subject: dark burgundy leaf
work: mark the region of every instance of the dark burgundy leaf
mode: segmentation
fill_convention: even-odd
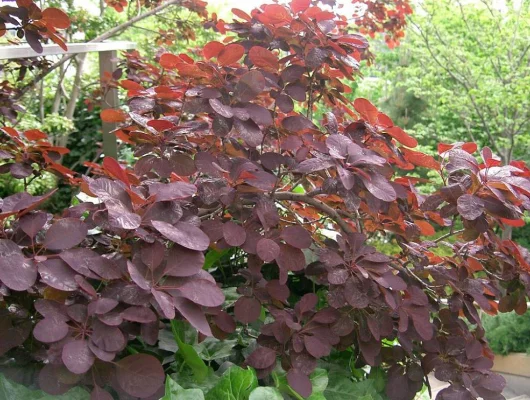
[[[310,248],[312,241],[311,236],[307,230],[302,227],[297,225],[287,227],[282,231],[281,238],[288,244],[294,247],[301,249]]]
[[[372,172],[369,179],[363,175],[359,175],[365,186],[368,191],[377,198],[384,201],[389,202],[396,200],[396,193],[393,187],[385,177],[375,172]]]
[[[235,90],[235,94],[241,102],[247,102],[253,99],[263,92],[265,88],[265,80],[261,72],[255,70],[251,70],[242,76],[236,86]]]
[[[210,307],[220,306],[224,301],[224,294],[215,283],[205,279],[193,279],[188,281],[178,288],[179,293],[184,297],[199,305]]]
[[[316,358],[321,358],[330,354],[331,350],[331,346],[329,343],[325,342],[314,336],[305,335],[303,338],[306,351],[311,355]]]
[[[195,275],[203,268],[204,262],[204,253],[200,251],[190,250],[178,245],[174,245],[169,252],[165,274],[177,277],[185,277]]]
[[[64,250],[75,246],[85,239],[88,231],[85,223],[77,219],[69,218],[64,218],[54,223],[46,233],[43,245],[50,250]]]
[[[335,162],[332,160],[324,160],[316,158],[312,158],[303,161],[293,170],[294,172],[305,173],[310,173],[318,171],[334,166]]]
[[[259,318],[261,311],[261,306],[260,302],[256,299],[252,297],[242,296],[236,302],[234,306],[234,314],[236,319],[241,322],[247,324],[255,321]]]
[[[64,364],[69,370],[75,374],[83,374],[91,368],[94,362],[94,356],[92,352],[89,348],[86,340],[75,340],[68,343],[63,347],[62,354],[62,360]]]
[[[257,255],[265,262],[271,262],[279,256],[280,252],[280,247],[275,241],[265,238],[261,238],[257,243],[257,249],[256,247]]]
[[[294,115],[296,116],[291,116],[287,117],[282,120],[282,126],[286,129],[293,132],[299,132],[308,129],[316,129],[317,127],[307,118],[303,116],[299,115]]]
[[[27,214],[21,217],[19,221],[20,227],[28,236],[33,237],[43,228],[47,221],[48,217],[46,213],[42,212],[37,212],[33,213]]]
[[[118,304],[118,301],[108,298],[102,298],[92,302],[88,304],[88,315],[101,314],[106,314],[113,310]]]
[[[306,265],[305,255],[300,249],[287,245],[282,244],[280,247],[280,254],[276,260],[280,268],[289,271],[299,271],[304,269]]]
[[[252,367],[258,369],[264,369],[269,367],[276,362],[276,352],[269,348],[263,347],[259,347],[249,355],[246,360],[246,363]]]
[[[276,99],[276,104],[278,107],[282,112],[287,114],[294,110],[294,103],[292,99],[288,96],[284,94],[280,94]]]
[[[112,352],[107,352],[97,347],[91,340],[88,344],[88,345],[90,349],[98,359],[108,362],[112,361],[115,357],[116,354]]]
[[[465,194],[458,198],[457,203],[457,209],[461,216],[468,220],[475,220],[480,217],[483,213],[485,204],[483,200],[475,195]]]
[[[37,269],[31,260],[26,260],[19,248],[17,244],[10,240],[6,239],[0,239],[0,280],[9,288],[16,291],[26,291],[34,284],[37,277]]]
[[[317,47],[315,47],[310,50],[306,56],[305,60],[307,68],[314,69],[316,69],[320,67],[324,62],[328,56],[329,54],[327,50]]]
[[[251,147],[256,147],[261,145],[263,140],[263,133],[257,124],[253,120],[249,120],[243,121],[235,118],[234,123],[234,127],[246,144]]]
[[[65,262],[60,259],[49,259],[38,264],[38,271],[43,282],[56,289],[64,291],[74,291],[79,287],[75,279],[76,274]]]
[[[175,308],[173,298],[167,294],[163,292],[153,289],[150,290],[163,313],[166,318],[171,319],[175,319]]]
[[[244,228],[237,224],[231,221],[229,221],[223,224],[223,235],[226,242],[228,244],[231,246],[241,246],[245,242],[246,238],[246,233]]]
[[[307,375],[304,374],[300,371],[296,369],[291,369],[287,374],[287,380],[290,386],[299,394],[304,397],[310,396],[312,392],[312,385],[310,380]]]
[[[133,354],[122,359],[116,363],[116,378],[119,385],[128,395],[141,398],[147,398],[155,394],[163,385],[165,378],[164,370],[158,359],[150,355],[144,354]]]
[[[156,314],[149,308],[140,306],[138,307],[130,307],[125,310],[121,314],[123,319],[129,321],[143,323],[148,323],[153,322],[157,320]]]
[[[204,335],[209,336],[213,336],[210,327],[202,310],[199,306],[188,300],[184,298],[175,298],[175,307],[186,320],[194,327],[200,332]]]
[[[184,199],[192,196],[196,193],[197,189],[195,185],[183,182],[177,182],[169,183],[168,184],[158,183],[154,183],[149,186],[149,190],[150,194],[156,196],[156,201],[167,201]]]
[[[142,274],[135,264],[128,260],[127,261],[127,269],[132,280],[132,281],[142,289],[146,291],[151,289],[151,282],[147,280],[147,276],[148,276],[150,271],[145,268]]]
[[[91,393],[90,400],[113,400],[113,398],[111,394],[100,387],[96,385],[95,385]]]
[[[49,343],[56,342],[64,338],[68,334],[69,330],[68,326],[63,319],[52,317],[46,317],[35,325],[33,332],[34,337],[41,342],[45,343]]]
[[[102,350],[106,352],[117,352],[121,350],[125,347],[126,341],[124,336],[122,332],[118,328],[106,325],[101,322],[97,321],[93,323],[93,333],[91,337],[93,344]]]
[[[232,118],[234,114],[233,115],[233,111],[231,107],[223,104],[220,100],[216,99],[211,99],[210,98],[209,103],[212,108],[216,113],[225,118]]]
[[[188,223],[182,222],[178,222],[175,226],[163,221],[152,221],[153,226],[164,236],[168,239],[188,249],[193,250],[202,251],[206,250],[209,246],[210,241],[207,235],[197,227]]]
[[[272,280],[268,282],[267,281],[266,287],[267,291],[271,297],[277,300],[282,301],[287,301],[288,298],[290,293],[289,289],[287,285],[283,285],[277,280]]]

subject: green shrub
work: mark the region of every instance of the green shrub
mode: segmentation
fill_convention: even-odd
[[[486,315],[483,319],[483,324],[486,331],[486,337],[494,353],[504,355],[511,353],[520,352],[530,353],[530,312],[520,316],[513,312],[504,314],[500,314],[496,316],[492,316]]]

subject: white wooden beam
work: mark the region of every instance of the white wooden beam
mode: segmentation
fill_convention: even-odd
[[[0,60],[4,60],[22,58],[31,58],[44,56],[57,55],[77,54],[91,52],[102,52],[122,50],[130,50],[136,48],[136,43],[128,41],[110,41],[108,42],[82,43],[67,43],[68,50],[64,51],[62,48],[55,44],[44,44],[42,53],[35,52],[30,46],[25,44],[21,45],[16,45],[0,46]]]

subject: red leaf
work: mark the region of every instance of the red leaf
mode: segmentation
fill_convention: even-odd
[[[203,53],[204,57],[208,60],[214,57],[217,57],[222,50],[223,50],[225,46],[221,43],[217,41],[213,41],[206,44],[203,49]]]
[[[426,221],[420,220],[413,221],[420,229],[422,235],[427,236],[431,236],[435,234],[436,233],[432,225],[430,224]]]
[[[67,29],[70,25],[70,20],[67,14],[61,10],[57,8],[46,8],[42,13],[42,18],[46,23],[46,24],[58,29]]]
[[[293,12],[296,13],[305,11],[310,5],[310,0],[292,0],[290,4]]]
[[[107,172],[117,179],[121,181],[129,186],[130,184],[128,177],[126,172],[114,158],[108,156],[103,159],[103,166]]]
[[[386,132],[395,139],[402,144],[408,147],[409,147],[413,148],[417,146],[417,140],[407,134],[404,130],[399,127],[395,126],[386,129]]]
[[[417,166],[419,166],[433,169],[438,170],[440,169],[440,164],[432,156],[406,148],[401,147],[400,150],[404,156],[406,160]]]
[[[248,22],[251,21],[251,17],[245,12],[241,10],[236,8],[232,8],[232,13],[238,17]]]
[[[161,119],[157,120],[152,120],[147,122],[148,126],[152,127],[159,132],[160,132],[173,128],[175,125],[171,122],[167,120],[164,120]]]
[[[106,109],[101,111],[100,116],[103,122],[112,123],[118,123],[125,122],[126,120],[126,115],[122,110],[112,109]]]
[[[183,63],[183,60],[179,57],[173,54],[169,53],[165,53],[161,55],[159,62],[162,67],[166,69],[176,69],[178,65]]]
[[[501,222],[506,225],[508,225],[514,227],[522,227],[526,224],[525,223],[523,219],[511,220],[513,219],[500,218]]]
[[[245,51],[244,46],[237,44],[230,44],[224,48],[219,54],[217,58],[219,63],[223,66],[227,66],[236,62],[244,55]]]
[[[250,49],[249,54],[250,61],[256,66],[262,68],[274,71],[277,71],[279,67],[278,57],[273,53],[267,49],[260,46],[255,46]]]
[[[34,141],[38,140],[45,139],[48,137],[45,133],[39,130],[35,129],[31,130],[29,130],[24,132],[24,136],[29,140]]]
[[[376,124],[379,112],[375,106],[371,102],[366,99],[362,98],[358,98],[353,103],[355,110],[359,113],[362,118],[371,124]]]
[[[120,82],[120,86],[125,89],[128,90],[144,90],[144,87],[138,83],[131,80],[123,80],[121,81]]]

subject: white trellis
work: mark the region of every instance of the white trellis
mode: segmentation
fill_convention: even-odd
[[[112,41],[108,42],[80,43],[71,43],[67,44],[68,50],[64,51],[59,45],[49,44],[43,45],[43,49],[42,53],[37,53],[28,45],[0,46],[0,60],[4,60],[26,58],[34,58],[43,56],[58,55],[68,55],[95,52],[99,54],[100,81],[106,73],[112,73],[116,68],[117,52],[121,50],[131,50],[136,48],[136,43],[127,41]],[[116,128],[116,124],[103,122],[102,124],[103,138],[103,151],[105,155],[117,158],[117,141],[115,135],[109,133]],[[102,109],[119,107],[117,89],[112,88],[107,90],[101,104]]]

